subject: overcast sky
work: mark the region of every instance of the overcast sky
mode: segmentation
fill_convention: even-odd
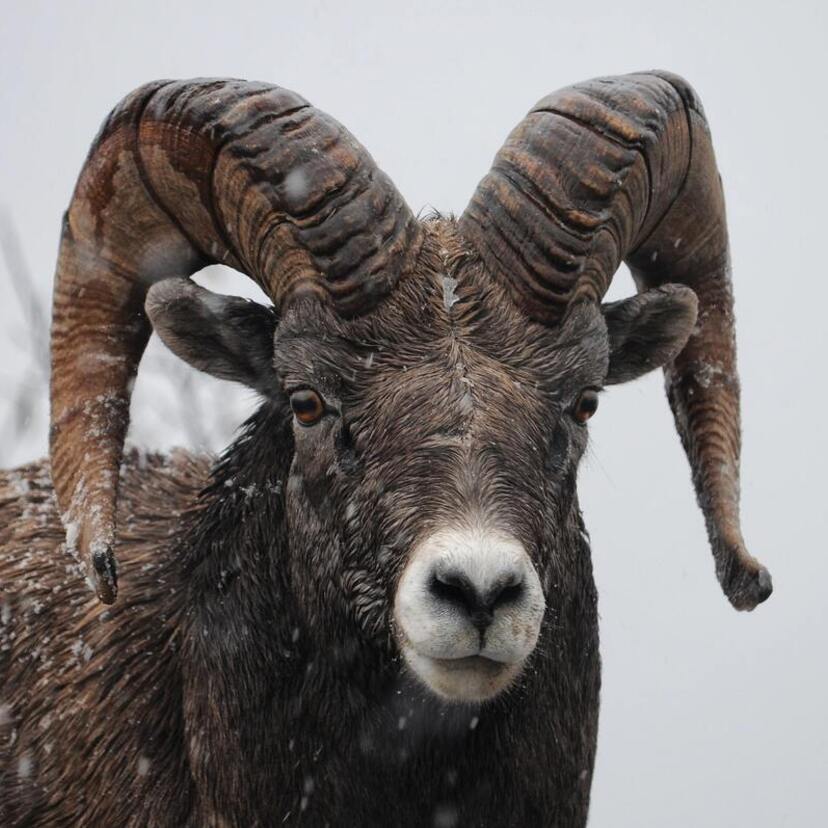
[[[825,313],[828,285],[822,247],[826,234],[826,12],[822,2],[634,2],[454,3],[361,4],[338,2],[64,2],[6,1],[0,26],[0,202],[5,258],[0,260],[0,465],[42,456],[46,447],[45,391],[30,353],[47,342],[46,326],[30,331],[10,279],[28,267],[36,294],[48,306],[60,220],[87,149],[107,111],[132,88],[150,79],[224,75],[270,81],[294,89],[339,119],[364,143],[416,211],[425,206],[460,213],[505,136],[535,101],[556,88],[597,75],[660,67],[686,76],[701,96],[711,125],[729,208],[743,398],[743,524],[749,547],[773,572],[775,595],[751,615],[733,612],[718,587],[685,462],[657,374],[607,393],[591,426],[592,447],[581,472],[580,497],[591,534],[600,601],[604,688],[591,826],[769,826],[823,825],[828,806],[826,485]],[[149,446],[212,441],[230,430],[252,403],[243,391],[223,389],[219,408],[201,402],[195,430],[161,414],[176,403],[155,349],[152,369],[138,382],[133,439]],[[216,386],[201,381],[191,386],[193,400],[215,398]],[[222,278],[226,290],[248,293],[247,280]],[[632,292],[628,276],[618,276],[611,296]]]

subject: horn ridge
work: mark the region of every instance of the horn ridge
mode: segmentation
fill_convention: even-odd
[[[559,322],[571,302],[584,299],[600,302],[621,262],[627,261],[639,291],[675,282],[692,288],[698,297],[698,324],[682,352],[665,369],[670,406],[690,464],[698,501],[704,514],[719,581],[734,607],[750,610],[772,593],[769,572],[748,554],[739,525],[740,408],[728,239],[723,195],[706,118],[698,97],[686,81],[667,72],[654,72],[596,79],[561,90],[541,100],[508,137],[457,224],[492,276],[504,284],[516,304],[530,317],[547,325]],[[560,249],[571,251],[575,266],[559,257]]]
[[[411,268],[420,248],[420,229],[405,202],[365,149],[339,123],[291,91],[264,83],[221,79],[198,79],[190,81],[157,81],[136,89],[111,111],[91,147],[65,217],[56,272],[53,303],[50,454],[55,491],[67,531],[67,544],[80,560],[102,600],[112,602],[118,590],[114,551],[119,470],[128,423],[131,388],[151,330],[142,305],[150,285],[164,278],[190,275],[210,262],[222,262],[251,276],[279,308],[295,290],[311,286],[343,315],[354,316],[371,310]]]

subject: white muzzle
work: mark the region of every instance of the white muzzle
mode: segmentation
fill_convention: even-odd
[[[545,601],[538,576],[522,544],[510,534],[473,525],[469,528],[441,530],[427,538],[414,549],[397,589],[394,614],[403,654],[408,665],[417,677],[436,694],[448,700],[471,702],[492,698],[511,684],[519,674],[525,661],[536,645],[545,609]]]

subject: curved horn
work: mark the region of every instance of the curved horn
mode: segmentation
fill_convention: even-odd
[[[150,284],[172,275],[186,276],[211,263],[224,263],[253,277],[278,307],[298,291],[312,290],[324,297],[343,315],[357,315],[373,306],[411,266],[419,247],[419,227],[398,193],[366,152],[343,127],[292,92],[264,84],[230,80],[155,82],[133,92],[112,111],[90,150],[65,217],[55,282],[53,307],[50,453],[53,482],[67,533],[67,545],[79,558],[104,602],[113,602],[117,591],[114,545],[119,470],[128,421],[131,386],[151,330],[142,306]]]
[[[473,242],[489,270],[507,285],[516,302],[533,318],[548,324],[558,321],[571,301],[585,298],[600,301],[622,259],[629,264],[639,290],[673,282],[691,286],[699,300],[699,323],[685,348],[665,370],[670,404],[691,466],[698,499],[704,514],[719,581],[734,607],[750,610],[772,593],[770,574],[747,552],[740,529],[739,508],[740,416],[732,297],[724,201],[707,124],[700,102],[685,80],[665,73],[646,73],[593,80],[543,98],[510,135],[459,221],[460,230]]]

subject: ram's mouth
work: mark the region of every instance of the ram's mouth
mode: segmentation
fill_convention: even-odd
[[[432,658],[431,661],[438,667],[447,671],[468,670],[479,671],[488,675],[496,675],[509,665],[481,655],[475,655],[466,657],[453,659],[441,658]]]
[[[481,655],[468,656],[454,659],[446,658],[436,658],[420,654],[413,648],[409,646],[403,648],[403,654],[408,665],[414,675],[431,691],[445,700],[461,703],[482,702],[493,698],[509,687],[520,673],[523,665],[523,660],[516,663],[497,661]]]

